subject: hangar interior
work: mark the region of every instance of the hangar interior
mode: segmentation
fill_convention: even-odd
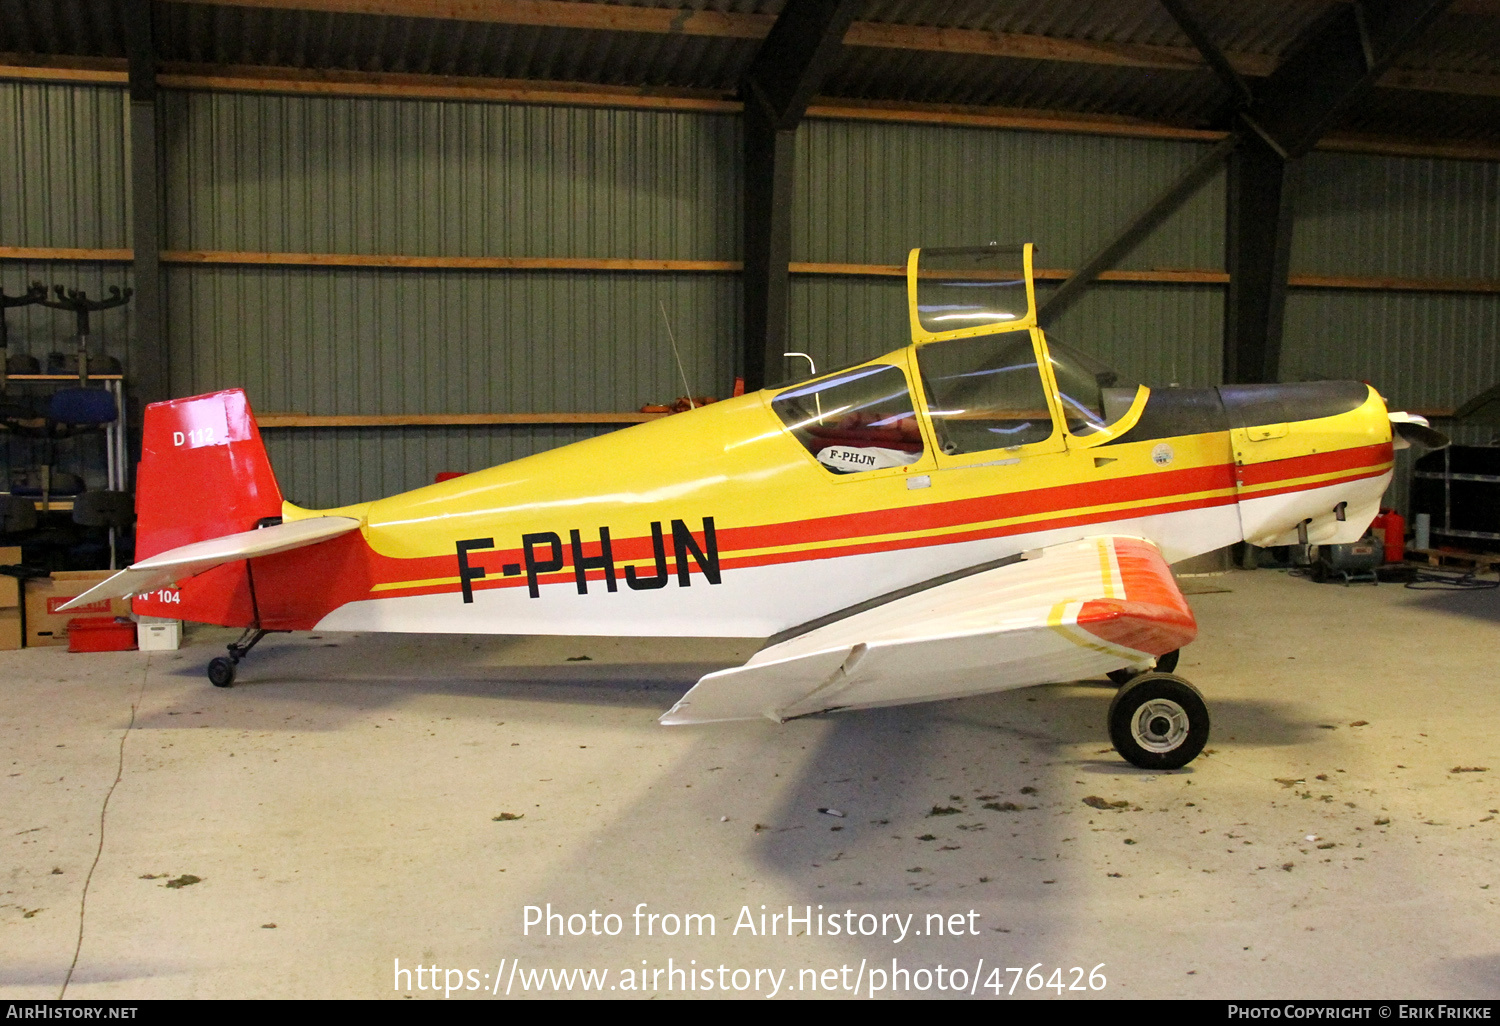
[[[40,282],[48,301],[6,307],[7,403],[39,403],[76,373],[78,315],[66,293],[129,299],[92,315],[87,362],[123,379],[122,430],[49,438],[0,432],[11,491],[37,467],[78,475],[87,491],[127,491],[145,403],[237,387],[248,392],[286,498],[315,509],[365,502],[653,419],[642,407],[757,388],[820,370],[863,362],[908,342],[903,265],[911,247],[1034,242],[1047,331],[1151,387],[1359,379],[1469,447],[1492,442],[1495,424],[1455,414],[1500,380],[1500,4],[1492,0],[471,0],[0,0],[0,287],[9,302]],[[701,674],[748,658],[745,641],[277,636],[233,692],[208,689],[200,664],[234,635],[199,627],[177,653],[0,652],[8,769],[0,990],[6,997],[402,996],[391,959],[493,974],[502,957],[532,968],[681,963],[824,968],[867,959],[1114,967],[1102,996],[1496,996],[1494,865],[1500,748],[1489,731],[1496,592],[1321,587],[1281,571],[1182,578],[1203,631],[1182,661],[1217,707],[1212,755],[1175,774],[1145,774],[1098,750],[1106,689],[1098,682],[795,722],[660,730],[653,721]],[[731,932],[741,907],[823,904],[869,912],[983,912],[983,931],[895,946],[885,937],[787,939]],[[522,934],[524,907],[716,914],[713,938]],[[102,567],[97,531],[91,549],[66,538],[25,557],[63,571]],[[1411,516],[1411,457],[1399,453],[1388,504]],[[1160,941],[1141,951],[1143,913]],[[213,501],[182,482],[184,504]]]

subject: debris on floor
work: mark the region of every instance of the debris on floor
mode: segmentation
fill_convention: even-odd
[[[1104,798],[1097,796],[1091,795],[1082,799],[1083,803],[1091,807],[1102,810],[1119,809],[1128,808],[1130,803],[1126,800],[1110,801]]]

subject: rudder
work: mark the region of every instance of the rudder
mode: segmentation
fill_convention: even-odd
[[[198,396],[151,404],[145,409],[141,461],[137,471],[136,504],[137,516],[136,557],[138,561],[183,545],[254,529],[266,518],[280,518],[283,500],[244,390],[232,389]],[[180,589],[159,591],[136,597],[132,605],[136,613],[232,626],[249,626],[255,619],[249,576],[244,561],[223,565],[182,583]]]

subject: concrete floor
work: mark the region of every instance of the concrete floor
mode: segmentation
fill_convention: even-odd
[[[1500,594],[1325,586],[1272,571],[1240,572],[1206,581],[1231,590],[1190,596],[1202,631],[1178,670],[1203,689],[1215,721],[1209,751],[1184,772],[1151,775],[1128,767],[1108,748],[1103,717],[1112,691],[1097,682],[1043,688],[926,706],[768,723],[663,729],[654,720],[703,671],[742,660],[755,646],[733,641],[306,636],[271,637],[249,659],[233,691],[210,688],[202,674],[227,632],[199,629],[180,653],[71,655],[55,648],[0,654],[0,997],[57,997],[79,941],[81,891],[98,851],[69,998],[395,995],[400,967],[436,966],[455,996],[519,995],[535,969],[595,968],[661,994],[692,982],[783,995],[859,981],[864,995],[893,961],[904,970],[960,969],[982,997],[1037,964],[1044,980],[1083,987],[1101,962],[1103,989],[1070,996],[1495,997],[1500,994],[1500,691],[1494,669]],[[906,938],[734,931],[742,908],[913,915]],[[619,915],[620,936],[541,936],[523,931],[526,906]],[[638,936],[632,913],[711,913],[715,936]],[[432,999],[430,972],[409,975],[414,999]],[[963,936],[928,935],[929,913]]]

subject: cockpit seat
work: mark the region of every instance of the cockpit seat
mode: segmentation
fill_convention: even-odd
[[[831,446],[858,448],[878,447],[909,453],[920,453],[924,449],[919,428],[915,417],[905,417],[892,424],[891,419],[862,413],[855,413],[842,418],[836,425],[812,426],[807,429],[807,445],[815,456],[820,456],[824,448]]]

